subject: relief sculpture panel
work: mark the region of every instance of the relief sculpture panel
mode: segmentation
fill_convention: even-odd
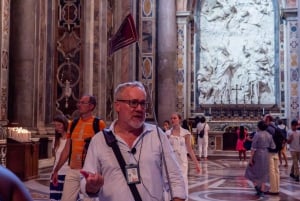
[[[210,1],[205,1],[201,8],[200,23],[200,49],[198,55],[200,61],[196,76],[198,93],[197,95],[199,104],[209,104],[218,103],[229,104],[275,104],[275,79],[276,75],[275,54],[274,10],[272,1],[264,0],[252,1],[254,0],[246,0],[242,1],[238,0],[214,0]]]

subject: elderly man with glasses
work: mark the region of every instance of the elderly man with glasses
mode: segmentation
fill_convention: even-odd
[[[134,81],[120,84],[115,90],[114,99],[114,108],[118,116],[109,129],[105,129],[102,135],[96,135],[92,140],[90,145],[82,172],[84,177],[81,182],[81,190],[91,197],[98,197],[99,200],[112,201],[124,200],[129,201],[151,201],[155,200],[160,201],[164,200],[164,194],[163,190],[166,189],[166,183],[168,183],[172,193],[172,197],[174,201],[184,200],[187,198],[183,176],[167,137],[161,129],[156,125],[145,123],[147,102],[147,98],[145,88],[141,82]]]

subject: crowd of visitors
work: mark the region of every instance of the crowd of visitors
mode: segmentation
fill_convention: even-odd
[[[280,175],[279,166],[282,165],[282,159],[285,162],[284,167],[288,167],[288,161],[286,151],[288,145],[292,159],[292,166],[290,170],[290,176],[297,182],[299,182],[299,171],[300,149],[300,134],[299,125],[297,120],[291,120],[291,129],[288,129],[281,119],[277,119],[277,123],[271,114],[266,114],[262,121],[258,122],[258,128],[252,140],[251,149],[251,154],[248,165],[245,172],[245,177],[253,182],[254,187],[259,197],[264,197],[265,194],[272,195],[280,195]],[[268,190],[265,184],[269,183]]]
[[[77,105],[80,117],[69,121],[65,116],[61,114],[54,117],[55,139],[52,147],[54,160],[50,183],[50,200],[103,200],[112,201],[117,200],[121,197],[125,200],[172,200],[176,201],[188,199],[188,157],[194,163],[196,172],[201,173],[200,163],[208,158],[208,146],[210,127],[204,116],[196,117],[197,121],[192,123],[185,119],[183,121],[181,114],[175,112],[170,115],[170,120],[164,120],[162,128],[145,122],[147,103],[147,93],[142,83],[134,81],[120,84],[116,87],[114,95],[114,107],[117,117],[106,130],[104,121],[92,114],[96,106],[96,100],[94,96],[88,95],[83,95]],[[245,169],[245,178],[251,181],[258,197],[262,198],[265,194],[280,195],[280,175],[279,166],[288,167],[287,149],[291,152],[292,164],[289,176],[299,183],[300,137],[299,121],[292,120],[289,129],[281,119],[274,119],[271,114],[266,114],[257,124],[257,130],[250,131],[242,124],[236,130],[236,149],[238,153],[238,160],[247,161],[247,151],[249,150],[248,164]],[[0,168],[6,174],[11,176],[14,188],[10,190],[16,198],[23,196],[25,200],[31,200],[19,180],[8,171]],[[0,199],[9,196],[2,191],[0,195]],[[198,159],[194,151],[198,151]],[[4,185],[0,183],[1,190]],[[116,188],[120,191],[111,190]]]

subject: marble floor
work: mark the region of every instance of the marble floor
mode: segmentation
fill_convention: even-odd
[[[240,162],[236,156],[232,155],[233,156],[209,156],[208,161],[201,160],[199,162],[201,166],[201,174],[196,174],[192,164],[190,164],[189,177],[189,201],[236,201],[245,200],[250,201],[259,200],[253,187],[251,182],[247,180],[243,177],[246,165],[246,162]],[[267,195],[261,200],[272,201],[300,201],[300,183],[295,181],[289,177],[289,170],[291,166],[291,161],[289,161],[289,167],[280,166],[281,181],[280,182],[280,194],[275,196],[273,195]],[[51,167],[46,165],[52,163],[48,161],[39,161],[43,163],[40,169],[39,178],[37,179],[24,182],[24,183],[30,191],[35,201],[48,200],[49,187],[48,189]]]

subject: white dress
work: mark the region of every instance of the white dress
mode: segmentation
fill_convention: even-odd
[[[188,192],[188,165],[187,150],[185,140],[185,136],[187,135],[191,135],[191,133],[187,130],[181,127],[180,128],[180,135],[178,136],[172,135],[172,131],[173,129],[168,130],[166,133],[168,135],[170,142],[171,146],[172,146],[175,153],[176,157],[181,169],[184,178],[187,194]]]
[[[53,167],[53,171],[54,170],[59,160],[61,154],[65,146],[67,139],[59,138],[60,142],[59,146],[55,151],[55,159]],[[68,163],[68,159],[63,166],[59,169],[58,174],[59,175],[65,175],[68,170],[70,169]],[[53,147],[54,149],[54,145],[55,143],[54,141],[52,149]]]
[[[58,185],[56,186],[53,185],[52,180],[50,182],[50,199],[48,200],[55,201],[60,201],[61,199],[63,189],[65,178],[66,173],[69,169],[68,162],[67,160],[64,165],[58,170]],[[55,153],[55,159],[53,168],[52,172],[54,170],[60,158],[62,152],[65,146],[67,140],[62,138],[58,139],[60,140],[59,146],[56,148]],[[55,141],[52,146],[52,149],[54,149],[54,147]]]

